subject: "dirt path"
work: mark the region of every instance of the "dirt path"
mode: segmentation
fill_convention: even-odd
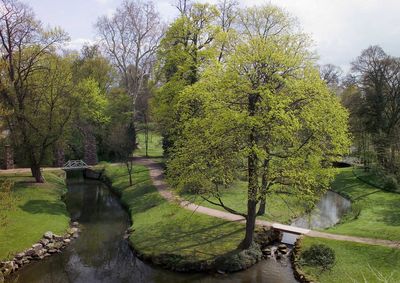
[[[164,179],[163,170],[162,166],[158,163],[150,159],[142,158],[136,158],[134,162],[145,166],[149,169],[152,182],[162,196],[169,201],[179,203],[179,205],[188,210],[231,221],[246,222],[243,217],[226,212],[198,205],[182,199],[171,191]],[[262,220],[256,220],[256,224],[260,226],[273,227],[282,231],[306,235],[310,237],[314,237],[359,243],[384,246],[395,248],[400,248],[400,242],[380,239],[367,238],[343,235],[334,234],[299,228],[279,223],[270,222]]]

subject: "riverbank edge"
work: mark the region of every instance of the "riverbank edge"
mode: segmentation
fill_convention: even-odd
[[[237,252],[233,251],[231,255],[222,255],[211,261],[203,260],[195,261],[191,260],[187,260],[182,256],[171,254],[148,254],[140,251],[128,237],[134,232],[134,228],[132,228],[133,220],[131,217],[130,208],[122,199],[123,192],[119,191],[119,189],[113,186],[112,181],[106,174],[107,169],[95,170],[87,169],[91,179],[96,179],[96,173],[97,175],[97,179],[103,183],[116,195],[117,195],[123,208],[128,212],[131,228],[128,228],[125,236],[132,251],[136,257],[145,262],[149,263],[167,270],[184,273],[197,273],[218,272],[231,273],[245,270],[256,264],[264,258],[259,244],[255,243],[251,249]],[[232,268],[229,263],[234,257],[244,257],[248,260],[243,260],[242,264],[239,264],[240,268],[237,269],[238,265]],[[263,245],[267,245],[271,243],[263,243]],[[266,238],[261,236],[260,236],[257,238]]]
[[[302,247],[302,241],[304,237],[305,236],[299,236],[294,245],[294,246],[291,257],[291,262],[294,275],[297,280],[301,283],[314,283],[318,281],[314,279],[314,278],[306,273],[301,269],[301,265],[299,263]]]
[[[31,247],[24,250],[20,252],[15,254],[13,258],[9,260],[0,260],[0,283],[4,283],[6,278],[7,278],[17,271],[33,262],[40,261],[48,257],[61,252],[76,238],[79,236],[80,229],[79,228],[79,223],[75,221],[73,223],[70,217],[69,220],[69,227],[65,231],[64,235],[61,236],[54,234],[50,231],[44,232],[43,237],[38,241],[33,243]],[[65,203],[65,196],[67,192],[61,195],[60,200]],[[49,244],[55,244],[55,246],[49,248]],[[64,188],[67,188],[66,184]]]

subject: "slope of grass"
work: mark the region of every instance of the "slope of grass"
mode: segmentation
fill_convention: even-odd
[[[400,282],[400,250],[377,246],[367,245],[355,243],[307,237],[302,240],[302,252],[313,244],[324,244],[334,249],[336,257],[336,263],[332,270],[322,272],[319,268],[304,266],[301,268],[306,274],[310,275],[321,283],[352,282],[382,282],[391,283]]]
[[[148,156],[154,158],[159,158],[163,156],[162,142],[162,138],[158,133],[154,132],[150,132],[149,134],[148,147]],[[146,150],[145,140],[145,136],[144,133],[138,133],[137,137],[137,141],[139,145],[139,148],[135,150],[135,155],[141,156],[145,156]]]
[[[151,183],[147,167],[135,165],[134,170],[134,185],[130,187],[126,170],[123,166],[106,166],[106,174],[112,182],[113,187],[121,193],[121,201],[129,207],[134,231],[130,237],[131,242],[137,251],[148,256],[173,255],[188,261],[212,261],[217,256],[235,250],[244,235],[244,228],[242,224],[229,222],[215,218],[191,212],[184,209],[175,204],[170,203],[160,196],[156,189]]]
[[[341,169],[332,186],[334,190],[350,198],[361,210],[360,214],[357,219],[351,220],[328,229],[328,232],[357,236],[394,240],[400,240],[400,194],[383,191],[359,180],[353,173],[352,168]]]
[[[63,234],[69,225],[69,218],[65,203],[61,199],[62,195],[66,192],[66,188],[63,176],[63,172],[60,171],[56,172],[45,172],[46,184],[37,184],[33,183],[33,179],[30,175],[25,173],[5,175],[0,176],[1,179],[8,178],[14,181],[13,195],[16,199],[14,207],[6,211],[7,217],[6,224],[0,227],[0,260],[9,258],[16,253],[20,252],[29,247],[34,243],[38,241],[46,231],[51,231],[57,234]]]
[[[285,223],[290,223],[291,220],[304,214],[304,207],[295,195],[278,195],[273,193],[268,195],[267,202],[266,214],[258,217],[260,219]],[[238,181],[230,188],[221,190],[221,198],[225,205],[241,212],[246,212],[247,206],[247,182],[242,181]],[[200,205],[224,211],[225,210],[221,207],[208,202],[198,196],[197,197],[187,193],[181,192],[181,196],[190,201]],[[218,203],[217,199],[213,198],[210,198],[211,201]]]

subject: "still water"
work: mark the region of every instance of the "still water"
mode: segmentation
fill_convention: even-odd
[[[11,278],[10,282],[34,283],[39,282],[51,283],[66,282],[116,282],[175,283],[186,282],[223,283],[227,282],[240,283],[292,283],[297,282],[294,278],[290,264],[288,260],[278,262],[273,259],[265,260],[245,271],[227,275],[191,274],[183,274],[166,271],[145,263],[134,256],[126,240],[123,239],[124,233],[129,226],[129,220],[128,215],[121,205],[117,197],[109,191],[107,187],[98,181],[69,180],[66,201],[68,209],[72,219],[79,221],[82,231],[79,238],[75,240],[61,253],[24,267]]]
[[[339,222],[341,218],[351,209],[351,201],[347,199],[335,192],[331,191],[327,191],[327,192],[320,200],[317,204],[315,209],[308,215],[305,215],[294,220],[291,225],[296,227],[310,229],[324,229],[333,226]],[[299,236],[294,234],[288,233],[283,233],[282,242],[288,244],[294,244],[298,237]]]

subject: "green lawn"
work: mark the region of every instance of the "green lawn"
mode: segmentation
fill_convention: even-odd
[[[359,217],[357,219],[345,222],[329,229],[328,232],[340,234],[394,240],[400,240],[400,194],[383,191],[365,183],[356,178],[351,168],[342,168],[332,185],[333,189],[338,192],[349,197],[361,210]]]
[[[400,282],[400,250],[377,246],[367,245],[347,242],[307,237],[303,239],[302,246],[303,251],[308,248],[311,244],[325,244],[334,249],[336,257],[336,263],[332,270],[322,272],[317,268],[306,266],[302,267],[303,271],[322,283],[351,282],[380,282],[391,283]]]
[[[285,195],[269,194],[267,200],[267,210],[265,216],[260,216],[257,218],[261,219],[283,223],[290,223],[291,220],[304,214],[304,206],[302,206],[297,197],[293,195]],[[247,182],[243,181],[238,181],[230,188],[221,190],[222,199],[224,204],[241,212],[246,212],[247,208]],[[182,192],[181,196],[190,201],[198,204],[204,206],[224,211],[225,210],[221,207],[210,203],[198,196],[194,196],[187,193]],[[219,202],[215,199],[211,198],[212,201]]]
[[[244,227],[242,224],[229,222],[188,211],[174,204],[168,202],[162,198],[151,183],[148,170],[142,166],[135,166],[134,182],[134,186],[129,186],[126,170],[123,166],[106,166],[106,174],[113,181],[113,186],[122,194],[121,199],[129,208],[133,222],[133,227],[134,231],[130,238],[130,240],[136,249],[142,253],[148,255],[152,255],[171,254],[179,257],[183,257],[188,261],[194,261],[203,260],[212,261],[217,256],[235,250],[244,235]]]
[[[29,174],[13,174],[0,176],[1,179],[9,178],[15,182],[12,194],[16,197],[16,201],[14,209],[7,211],[8,217],[6,224],[0,227],[0,259],[9,258],[16,253],[28,248],[34,243],[38,241],[46,231],[51,231],[57,234],[63,234],[69,225],[69,218],[65,203],[61,200],[61,196],[66,192],[66,187],[62,176],[63,172],[60,171],[56,172],[45,172],[46,184],[36,184],[32,183],[33,179]]]
[[[163,156],[162,141],[162,137],[158,134],[154,132],[150,132],[149,135],[148,155],[149,157],[158,158]],[[145,137],[144,133],[138,133],[137,137],[137,141],[139,145],[139,149],[135,150],[135,155],[141,156],[145,156],[146,151],[145,148]]]

